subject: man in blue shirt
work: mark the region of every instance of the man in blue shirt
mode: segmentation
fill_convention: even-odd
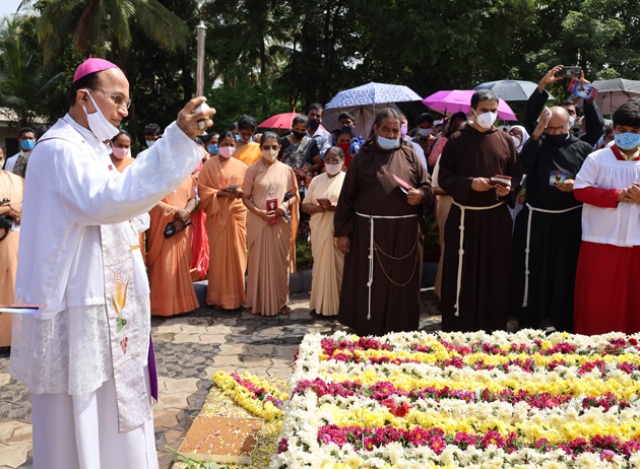
[[[34,129],[28,127],[26,127],[19,130],[19,138],[20,152],[10,157],[6,161],[4,169],[9,172],[12,172],[14,166],[20,156],[23,155],[29,156],[34,147],[36,142]]]

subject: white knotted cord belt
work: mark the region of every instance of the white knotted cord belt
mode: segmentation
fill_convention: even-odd
[[[374,219],[404,219],[417,217],[417,214],[413,214],[398,216],[387,216],[369,215],[355,212],[358,216],[369,219],[370,223],[370,227],[369,260],[369,271],[367,287],[368,285],[368,311],[367,320],[371,320],[371,295],[374,273],[374,248],[375,244],[374,235]]]
[[[459,301],[461,286],[461,281],[463,264],[464,248],[463,241],[464,243],[465,217],[466,210],[480,211],[481,210],[489,210],[500,206],[504,204],[504,201],[498,203],[493,205],[484,207],[474,206],[465,206],[454,201],[452,201],[454,205],[458,206],[461,211],[461,215],[459,228],[460,232],[459,243],[459,249],[458,254],[459,254],[457,278],[455,310],[455,316],[459,317]]]
[[[530,245],[532,217],[534,211],[551,214],[560,214],[572,211],[582,207],[582,205],[575,206],[567,209],[559,210],[551,210],[532,207],[529,203],[525,203],[529,210],[527,225],[526,245],[525,252],[525,275],[524,294],[522,307],[528,307],[528,299],[529,277],[530,272],[529,267]]]

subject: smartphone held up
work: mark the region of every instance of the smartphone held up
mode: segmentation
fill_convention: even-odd
[[[557,77],[559,77],[580,78],[582,74],[582,68],[579,66],[572,66],[568,67],[564,67],[559,71],[556,74]]]

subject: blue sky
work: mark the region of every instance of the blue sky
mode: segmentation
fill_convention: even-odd
[[[15,12],[22,0],[0,0],[0,18],[3,18]]]

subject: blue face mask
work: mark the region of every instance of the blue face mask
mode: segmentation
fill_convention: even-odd
[[[150,148],[154,145],[155,141],[152,141],[146,140],[147,147]]]
[[[241,137],[240,134],[236,134],[235,137],[236,141],[239,141]]]
[[[35,140],[22,140],[21,142],[21,146],[24,151],[32,151],[35,146]]]
[[[389,139],[382,137],[379,135],[377,135],[377,142],[380,147],[385,150],[391,150],[397,148],[399,145],[399,140],[398,138],[394,139]]]
[[[640,134],[632,133],[625,133],[621,134],[614,134],[615,143],[618,148],[622,150],[633,150],[637,148],[640,144]]]
[[[210,144],[212,145],[208,145],[207,150],[211,155],[215,155],[219,154],[219,148],[217,144]]]
[[[575,118],[573,116],[569,116],[569,124],[570,128],[573,128],[575,124]]]

